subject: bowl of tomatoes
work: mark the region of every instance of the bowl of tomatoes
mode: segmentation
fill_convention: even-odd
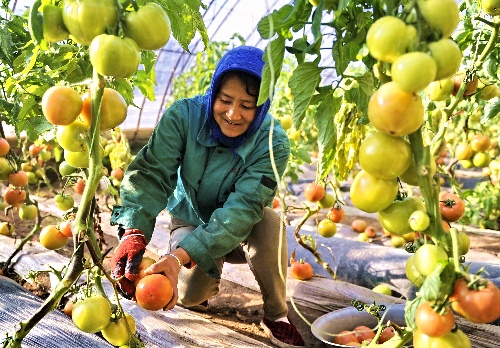
[[[314,336],[326,344],[338,347],[346,347],[359,346],[365,340],[371,341],[375,336],[378,326],[378,319],[364,310],[360,311],[354,307],[348,307],[343,309],[333,311],[321,316],[314,321],[311,327],[312,332]],[[405,317],[404,304],[390,304],[385,307],[385,311],[380,312],[383,317],[383,323],[391,322],[399,326],[405,326]],[[394,336],[394,329],[389,325],[382,333],[377,343],[382,343],[388,340]]]

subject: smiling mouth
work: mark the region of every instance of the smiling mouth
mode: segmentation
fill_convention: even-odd
[[[225,118],[225,122],[229,124],[230,125],[234,126],[238,126],[240,124],[232,122],[226,119]]]

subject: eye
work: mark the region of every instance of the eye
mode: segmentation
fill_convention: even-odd
[[[230,104],[231,102],[231,101],[224,99],[223,98],[219,96],[219,100],[224,104]]]

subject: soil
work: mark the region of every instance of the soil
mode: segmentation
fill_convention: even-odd
[[[219,294],[209,301],[209,307],[207,312],[197,314],[216,323],[227,327],[242,334],[264,343],[271,344],[259,324],[263,316],[262,301],[260,293],[230,281],[222,279]],[[306,347],[328,347],[312,335],[309,324],[324,313],[307,308],[299,305],[295,307],[289,302],[290,317],[301,333],[306,343]],[[26,288],[41,298],[47,297],[51,284],[47,273],[38,273],[35,283],[29,283],[10,270],[6,270],[5,275],[15,279]],[[489,253],[494,257],[500,257],[500,243],[498,237],[494,236],[488,237],[481,236],[475,237],[471,234],[471,249]],[[15,227],[14,238],[21,238],[29,234],[33,227],[34,222],[21,220],[17,216],[17,211],[11,210],[6,214],[0,213],[0,221],[7,221],[13,223]],[[50,205],[50,200],[54,195],[58,188],[53,189],[43,188],[38,191],[34,199],[39,202],[48,202],[43,206]],[[109,233],[100,233],[104,251],[117,245],[117,239]],[[106,198],[100,197],[98,203],[102,220],[108,222],[110,210],[106,203]],[[53,212],[41,211],[44,217],[42,225],[56,223],[60,220],[53,216]],[[71,241],[67,246],[57,251],[70,258],[73,249]],[[359,216],[347,213],[342,223],[348,225]],[[364,217],[360,217],[367,221],[369,225],[375,225],[380,231],[380,224],[374,219]],[[301,217],[301,214],[288,214],[289,221]],[[34,234],[33,241],[38,241],[38,234]],[[78,201],[78,195],[75,194],[75,200]],[[103,223],[101,228],[106,228]],[[4,265],[0,264],[0,268]]]

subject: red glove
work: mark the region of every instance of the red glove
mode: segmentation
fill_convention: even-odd
[[[138,276],[139,267],[146,249],[147,241],[145,237],[141,231],[137,229],[126,229],[124,234],[121,236],[120,243],[116,249],[111,260],[112,275],[115,279],[119,279],[118,285],[123,295],[128,298],[133,298],[135,291],[134,279],[135,281]]]

